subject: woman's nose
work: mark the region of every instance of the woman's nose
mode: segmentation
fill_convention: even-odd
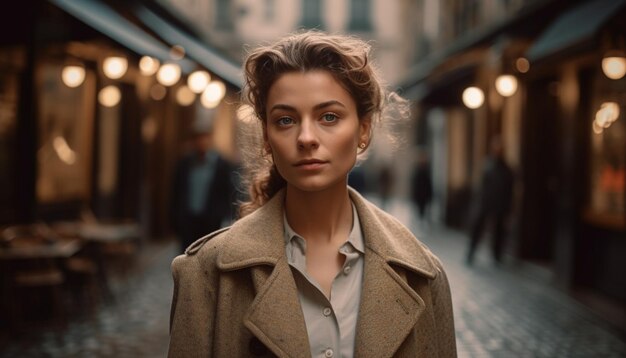
[[[317,138],[314,122],[307,120],[303,120],[301,123],[300,129],[297,140],[298,148],[303,149],[316,149],[319,145],[318,136]]]

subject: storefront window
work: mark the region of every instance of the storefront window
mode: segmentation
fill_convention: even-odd
[[[37,179],[37,199],[39,203],[43,204],[88,199],[90,191],[90,178],[91,168],[95,86],[95,75],[88,69],[83,83],[76,87],[72,88],[63,83],[61,75],[65,65],[61,63],[41,62],[37,70],[37,78],[39,106],[38,105],[39,145],[37,155],[38,162]]]
[[[598,223],[618,229],[626,229],[626,195],[625,191],[626,177],[626,113],[626,103],[620,101],[623,97],[615,95],[622,92],[620,88],[615,88],[620,85],[603,80],[598,80],[600,92],[593,104],[593,121],[591,133],[591,158],[590,199],[589,204],[591,217]]]

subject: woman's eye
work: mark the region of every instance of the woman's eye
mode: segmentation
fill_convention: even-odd
[[[282,117],[277,120],[277,124],[281,126],[284,126],[292,124],[294,122],[292,118],[288,117]]]
[[[335,122],[338,118],[338,117],[336,114],[332,113],[327,113],[322,116],[323,121],[329,123]]]

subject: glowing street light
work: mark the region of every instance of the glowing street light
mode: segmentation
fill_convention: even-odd
[[[480,88],[476,87],[469,87],[464,90],[462,96],[463,102],[468,108],[473,109],[479,108],[484,102],[484,93]]]
[[[150,96],[153,100],[158,101],[163,100],[167,94],[167,89],[163,86],[157,83],[156,83],[151,86],[151,87],[149,92]]]
[[[84,82],[85,78],[85,69],[81,66],[69,65],[71,66],[65,66],[62,71],[62,80],[65,85],[71,88],[74,88],[80,86]]]
[[[182,106],[188,106],[192,104],[194,102],[196,95],[194,92],[192,92],[190,88],[184,85],[178,88],[176,95],[177,102]]]
[[[159,60],[149,56],[144,56],[140,59],[139,63],[139,67],[142,74],[146,76],[150,76],[154,74],[158,71],[160,64]]]
[[[103,62],[103,71],[106,76],[111,79],[118,79],[122,77],[126,72],[128,67],[128,63],[126,58],[119,56],[114,56],[112,57],[107,57]]]
[[[602,63],[602,69],[605,75],[609,78],[614,80],[621,79],[626,73],[626,58],[622,57],[614,56],[610,56],[612,57],[607,57],[603,58]]]
[[[499,94],[505,97],[509,97],[513,95],[517,90],[518,84],[516,77],[512,75],[501,75],[497,77],[495,84],[496,89]]]
[[[527,73],[530,69],[530,62],[526,59],[527,58],[521,57],[517,59],[515,63],[516,69],[521,73]]]
[[[106,107],[113,107],[120,103],[121,97],[121,92],[117,86],[110,85],[105,87],[99,92],[98,96],[98,100],[100,104]]]
[[[200,70],[194,72],[189,75],[187,82],[189,89],[195,93],[201,93],[205,90],[211,79],[209,73],[205,71]]]
[[[165,86],[171,86],[178,82],[181,76],[181,69],[179,65],[171,63],[162,65],[157,74],[157,81],[161,84]]]
[[[224,96],[226,91],[224,83],[217,81],[211,81],[206,88],[202,94],[201,101],[202,105],[208,108],[212,108],[216,107]]]

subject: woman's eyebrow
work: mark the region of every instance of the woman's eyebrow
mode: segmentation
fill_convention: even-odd
[[[339,101],[335,100],[332,100],[324,102],[318,104],[313,107],[314,110],[317,110],[334,105],[338,105],[344,108],[346,108],[346,106],[342,103]]]
[[[337,105],[346,108],[344,104],[339,101],[335,100],[332,100],[324,102],[315,105],[312,110],[317,110],[325,108],[330,106]],[[274,111],[275,110],[283,110],[295,112],[297,111],[295,107],[285,104],[277,104],[272,106],[269,112],[270,113]]]
[[[274,111],[275,110],[284,110],[291,111],[295,112],[297,110],[292,106],[291,106],[284,104],[277,104],[273,106],[272,106],[269,112],[270,113]]]

